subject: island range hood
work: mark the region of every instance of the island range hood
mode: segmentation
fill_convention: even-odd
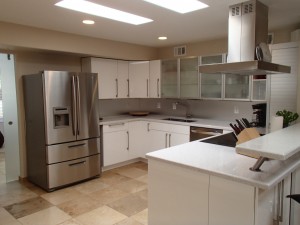
[[[214,64],[199,66],[199,72],[204,73],[211,73],[215,74],[219,73],[224,74],[251,75],[277,74],[290,73],[290,67],[282,65],[271,63],[271,57],[267,46],[268,34],[268,7],[257,0],[250,0],[252,1],[243,2],[229,7],[228,36],[228,52],[227,63]]]

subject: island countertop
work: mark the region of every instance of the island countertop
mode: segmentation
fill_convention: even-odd
[[[255,172],[248,169],[255,163],[257,159],[246,156],[236,153],[235,148],[205,143],[198,141],[194,141],[188,143],[148,153],[146,156],[149,160],[157,160],[165,163],[169,163],[212,175],[221,177],[264,189],[270,189],[290,173],[300,167],[300,152],[286,160],[267,160],[261,167],[261,172]]]

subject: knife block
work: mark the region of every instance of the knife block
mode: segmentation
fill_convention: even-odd
[[[237,144],[240,144],[247,141],[251,140],[255,138],[260,137],[260,135],[256,128],[245,128],[240,134],[239,133],[237,137],[238,139]]]
[[[254,139],[261,136],[260,135],[256,128],[245,128],[237,137],[238,140],[236,144],[238,144],[237,145],[253,139]],[[240,152],[236,150],[237,153],[241,154],[254,158],[259,158],[259,156],[253,153],[254,154],[248,153],[250,154],[240,153]]]

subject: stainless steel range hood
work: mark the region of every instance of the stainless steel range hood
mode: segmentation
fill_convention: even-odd
[[[204,73],[213,73],[247,75],[279,74],[286,73],[290,73],[290,67],[276,64],[270,62],[270,58],[268,53],[268,49],[262,49],[260,48],[266,46],[268,35],[268,7],[256,0],[249,1],[234,5],[229,7],[228,36],[228,52],[227,63],[206,65],[199,66],[199,72]]]

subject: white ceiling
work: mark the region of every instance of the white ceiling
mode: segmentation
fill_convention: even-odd
[[[140,0],[90,0],[90,1],[153,19],[153,22],[137,26],[88,15],[54,6],[60,0],[0,0],[0,21],[8,22],[52,30],[87,36],[156,47],[170,46],[213,39],[223,38],[227,36],[228,18],[228,6],[238,3],[244,0],[201,0],[211,7],[205,9],[185,14],[180,14],[154,5]],[[291,25],[300,24],[300,0],[259,0],[269,7],[269,30],[279,29]],[[83,19],[93,19],[96,23],[90,27],[81,23]],[[163,41],[157,40],[157,36],[167,36],[169,40]]]

